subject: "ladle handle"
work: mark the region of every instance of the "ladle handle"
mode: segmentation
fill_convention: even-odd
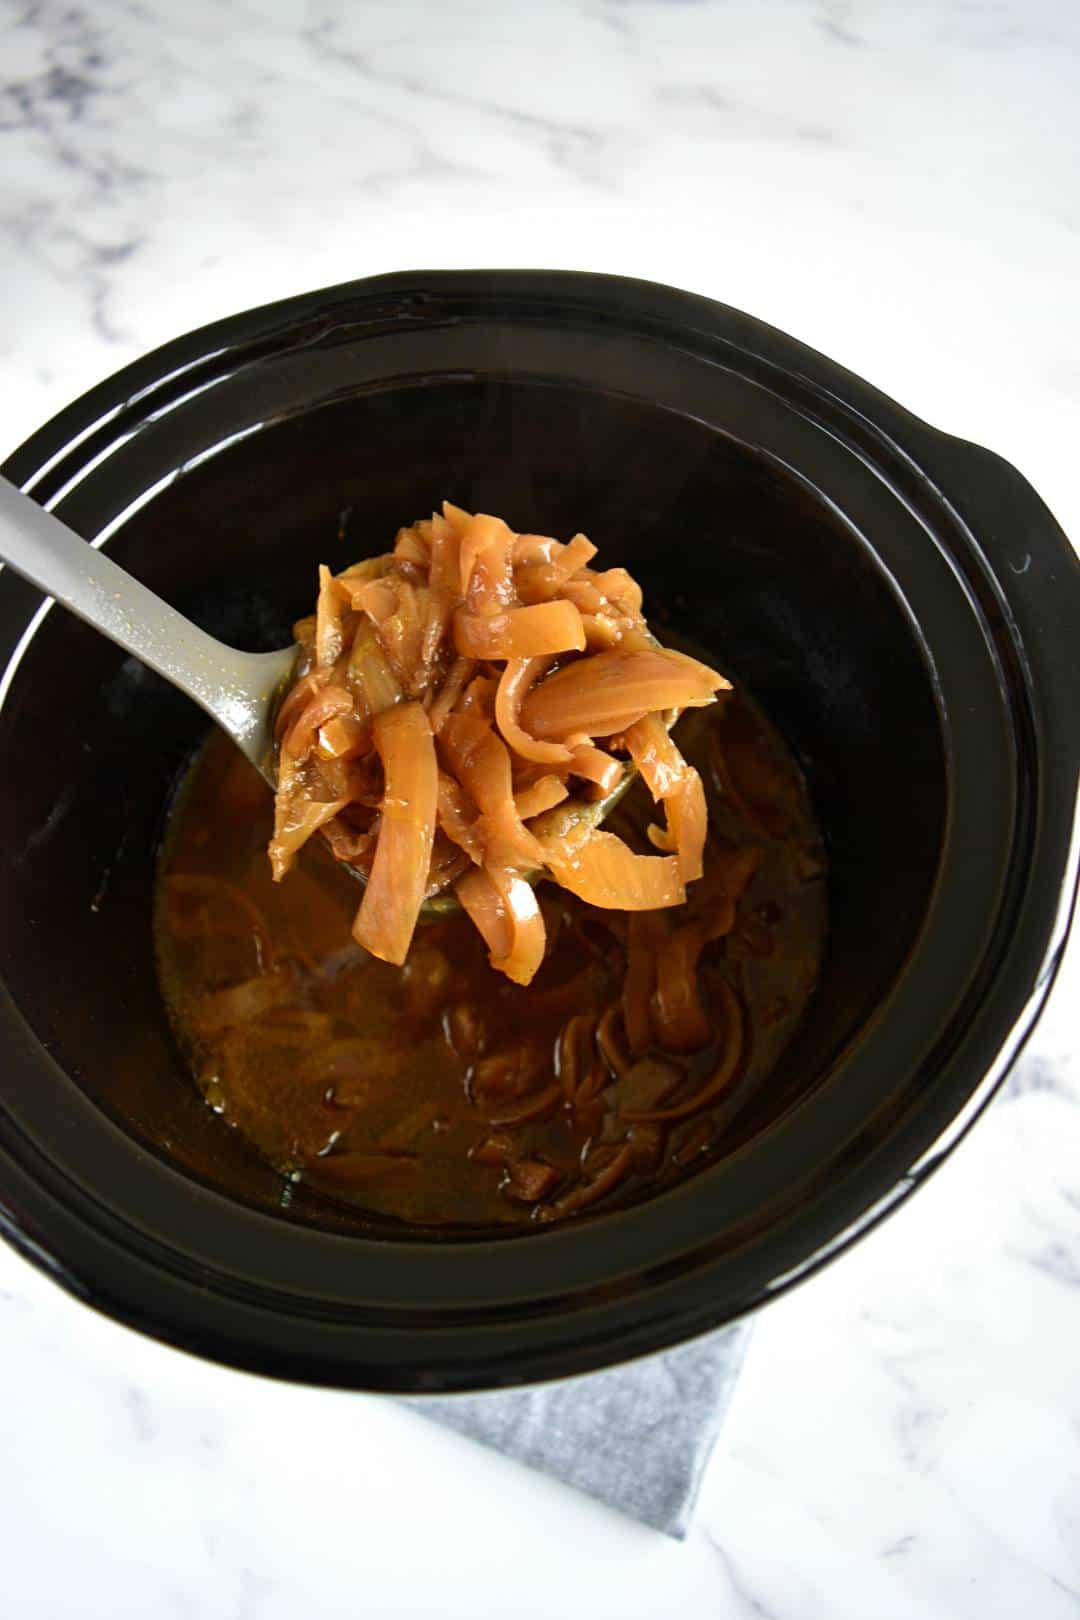
[[[264,742],[268,684],[261,664],[278,656],[242,654],[211,637],[11,483],[0,476],[0,560],[189,695],[233,737],[249,756]]]

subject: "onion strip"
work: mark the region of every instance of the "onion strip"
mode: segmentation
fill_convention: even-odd
[[[681,904],[686,898],[675,857],[637,855],[618,836],[595,829],[578,849],[568,855],[555,839],[542,844],[545,865],[562,886],[589,904],[602,908],[629,911],[651,911]]]
[[[618,647],[566,665],[533,688],[521,705],[521,724],[527,732],[540,738],[561,740],[578,731],[592,737],[605,737],[624,731],[645,715],[674,708],[701,706],[711,703],[717,691],[728,684],[712,670],[659,647]]]
[[[436,821],[438,784],[434,740],[426,713],[416,702],[388,708],[373,719],[374,742],[384,767],[386,786],[381,808],[381,822],[369,879],[353,927],[353,937],[372,954],[399,966],[405,961],[427,885]]]
[[[508,659],[501,675],[495,698],[495,717],[498,728],[507,745],[524,759],[547,764],[569,764],[573,756],[571,750],[563,743],[543,742],[530,736],[521,726],[519,719],[520,706],[535,682],[548,672],[551,662],[551,657]]]
[[[585,635],[580,613],[572,603],[561,600],[485,613],[459,609],[454,616],[454,639],[458,655],[480,659],[517,659],[585,650]]]
[[[744,1042],[744,1019],[741,1005],[735,993],[724,980],[719,980],[718,987],[724,1018],[724,1047],[718,1063],[706,1084],[690,1099],[669,1108],[626,1113],[625,1118],[640,1121],[669,1121],[687,1117],[712,1103],[730,1083],[741,1059]]]

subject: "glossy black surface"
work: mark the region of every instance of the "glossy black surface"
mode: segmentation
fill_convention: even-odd
[[[672,620],[748,681],[802,758],[830,841],[832,932],[822,990],[734,1154],[648,1204],[507,1241],[436,1241],[336,1214],[299,1192],[282,1208],[280,1183],[208,1114],[191,1087],[165,1027],[149,952],[152,855],[171,781],[204,724],[192,705],[70,617],[51,609],[23,645],[2,690],[0,747],[9,786],[0,803],[0,1037],[7,1062],[0,1112],[0,1192],[7,1235],[74,1289],[122,1318],[203,1353],[286,1376],[408,1390],[478,1387],[579,1371],[673,1342],[731,1318],[811,1268],[914,1185],[985,1101],[1045,996],[1072,893],[1070,846],[1076,798],[1078,685],[1068,637],[1080,617],[1076,562],[1052,519],[1019,474],[986,452],[934,432],[817,354],[723,306],[644,284],[570,274],[460,273],[393,276],[295,299],[188,336],[110,380],[35,435],[4,470],[211,631],[249,647],[278,645],[309,600],[316,562],[342,566],[446,495],[536,530],[590,533],[606,560],[625,561]],[[39,599],[19,580],[0,578],[0,639],[5,659],[17,647]]]

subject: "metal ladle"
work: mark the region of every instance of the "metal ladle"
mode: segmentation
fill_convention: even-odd
[[[0,477],[0,560],[191,697],[232,739],[272,788],[275,784],[272,738],[272,721],[277,694],[295,666],[296,646],[269,653],[242,653],[207,634],[8,481]]]
[[[0,478],[0,560],[191,697],[232,740],[273,789],[276,785],[273,722],[279,696],[295,666],[298,650],[295,644],[270,653],[245,653],[220,642],[195,625],[6,479]],[[608,796],[592,802],[572,798],[545,815],[545,831],[556,833],[584,822],[597,827],[626,791],[638,773],[628,764],[621,780]],[[435,920],[461,908],[451,892],[425,900],[421,915]],[[350,867],[359,880],[366,881],[364,873]]]

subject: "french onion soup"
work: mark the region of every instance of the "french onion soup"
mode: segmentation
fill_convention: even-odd
[[[644,619],[641,589],[624,568],[595,569],[591,542],[515,533],[499,519],[450,507],[399,532],[392,551],[334,574],[322,567],[315,614],[297,624],[298,667],[277,713],[277,795],[221,734],[210,738],[177,797],[159,866],[155,928],[161,981],[173,1027],[206,1101],[277,1167],[329,1197],[420,1225],[461,1228],[549,1222],[665,1184],[723,1151],[726,1131],[767,1080],[817,981],[826,923],[823,843],[799,768],[748,693],[687,652],[658,644]]]

